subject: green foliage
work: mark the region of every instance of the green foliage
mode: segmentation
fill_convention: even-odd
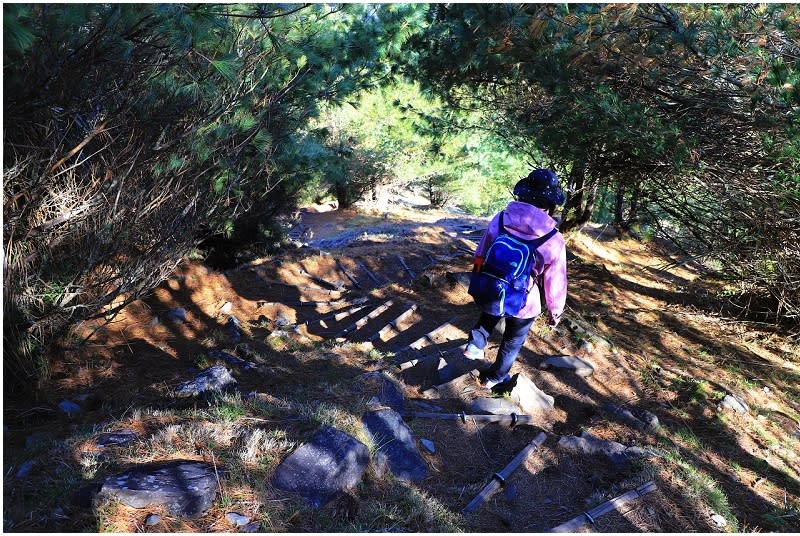
[[[392,78],[391,63],[424,11],[418,5],[312,5],[144,4],[37,4],[4,6],[4,171],[5,246],[12,260],[5,272],[4,301],[16,303],[18,315],[12,322],[31,327],[27,332],[43,341],[88,317],[113,313],[157,284],[178,260],[210,236],[237,245],[281,239],[273,224],[278,214],[292,210],[303,184],[324,173],[331,156],[306,129],[309,120],[319,115],[324,104],[339,105],[358,92]],[[363,178],[383,163],[381,154],[362,153],[350,163]]]
[[[639,221],[689,254],[719,260],[725,277],[747,283],[750,290],[741,309],[773,320],[794,319],[800,314],[800,267],[796,262],[800,240],[794,218],[799,212],[798,192],[797,79],[797,45],[800,40],[800,13],[790,6],[625,4],[525,5],[497,4],[432,4],[425,32],[409,41],[408,69],[427,91],[436,92],[451,105],[477,112],[509,145],[529,149],[533,162],[545,162],[557,170],[569,189],[562,230],[581,224],[595,213],[627,227]],[[779,269],[763,274],[757,260],[773,260]],[[781,187],[763,188],[759,185],[777,182]],[[545,156],[535,159],[534,148]]]
[[[473,213],[490,214],[508,203],[510,189],[519,177],[527,173],[528,165],[524,162],[525,154],[512,150],[490,130],[479,128],[481,116],[466,111],[452,112],[444,102],[426,95],[417,84],[399,82],[363,93],[349,105],[330,108],[314,125],[316,134],[325,139],[336,133],[337,139],[349,141],[351,151],[357,149],[377,152],[392,172],[386,179],[395,184],[421,187],[429,194],[434,193],[434,203],[439,204],[449,200]],[[330,182],[330,177],[320,177],[319,183]],[[337,145],[328,139],[327,146]]]

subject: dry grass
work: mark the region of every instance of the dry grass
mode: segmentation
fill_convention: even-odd
[[[416,437],[434,441],[436,454],[423,453],[432,475],[412,485],[368,469],[358,487],[320,510],[270,487],[270,479],[279,463],[323,424],[341,428],[374,449],[359,420],[381,384],[361,376],[402,360],[381,344],[331,343],[312,330],[297,335],[270,337],[280,316],[293,323],[341,309],[344,305],[307,308],[261,304],[272,300],[320,300],[319,294],[298,289],[309,284],[299,269],[320,270],[332,280],[328,257],[296,252],[282,260],[281,273],[288,286],[273,286],[258,294],[247,293],[259,275],[247,270],[220,275],[190,263],[148,300],[134,304],[84,352],[70,352],[53,380],[60,397],[95,389],[115,394],[85,416],[83,424],[28,452],[13,444],[4,453],[7,468],[33,458],[45,468],[52,459],[60,471],[33,470],[30,486],[6,476],[7,529],[218,532],[235,530],[223,517],[227,512],[242,512],[269,532],[412,531],[538,532],[546,530],[652,478],[659,490],[598,521],[594,531],[623,532],[717,531],[710,515],[724,515],[731,530],[789,530],[797,520],[798,491],[797,387],[791,381],[799,363],[789,341],[753,326],[722,322],[718,316],[678,304],[659,274],[644,270],[648,257],[632,243],[596,242],[586,251],[573,239],[573,249],[581,261],[571,264],[571,308],[588,328],[587,334],[553,331],[537,323],[515,367],[556,398],[556,409],[538,416],[540,425],[509,428],[500,425],[417,419],[408,422]],[[137,463],[181,457],[215,463],[221,470],[221,486],[213,509],[198,520],[173,519],[163,511],[160,525],[142,529],[146,513],[111,502],[100,505],[88,516],[74,515],[68,520],[52,515],[72,489]],[[249,375],[235,371],[241,392],[256,396],[224,395],[207,400],[179,401],[168,397],[190,366],[213,364],[205,351],[228,343],[220,308],[227,301],[234,303],[234,313],[248,329],[244,341],[264,370]],[[435,270],[441,281],[431,286],[392,286],[373,291],[375,304],[398,297],[421,305],[405,326],[410,340],[456,317],[456,328],[445,333],[454,341],[463,337],[473,314],[463,288],[447,283],[445,272],[463,270],[462,259],[451,257]],[[604,458],[570,454],[556,447],[558,436],[584,432],[603,439],[649,447],[662,456],[617,471]],[[513,475],[509,482],[516,495],[502,489],[470,517],[456,514],[542,428],[551,436]],[[663,423],[659,434],[645,434],[598,411],[607,402],[653,411]],[[593,362],[597,370],[590,379],[536,369],[542,355],[577,354]],[[96,433],[133,428],[142,438],[130,447],[112,447],[103,453],[91,446]],[[744,396],[752,413],[738,417],[716,409],[726,392]],[[152,317],[178,306],[187,308],[187,323],[150,325]],[[352,258],[379,260],[383,246],[347,249]],[[451,414],[464,410],[459,400],[430,401]],[[409,250],[405,260],[416,258],[419,266],[431,262],[418,250]],[[616,264],[603,271],[591,263],[616,256]],[[405,386],[407,399],[423,399],[414,385]],[[602,337],[614,343],[614,353],[597,342]],[[687,286],[693,282],[690,273],[679,273]],[[590,351],[584,343],[598,337]]]

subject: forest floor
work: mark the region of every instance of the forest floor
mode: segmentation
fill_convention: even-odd
[[[435,369],[397,367],[411,357],[400,350],[431,333],[417,354],[456,360],[477,315],[462,279],[471,268],[471,251],[488,220],[453,213],[396,205],[377,209],[330,210],[327,206],[307,207],[294,234],[308,243],[223,272],[196,261],[186,262],[169,281],[107,323],[82,326],[75,338],[94,333],[87,343],[63,346],[54,362],[46,395],[35,404],[4,404],[4,527],[5,531],[223,532],[236,530],[224,514],[238,511],[259,522],[261,531],[543,532],[651,480],[658,489],[583,527],[594,532],[790,532],[800,530],[800,344],[772,326],[733,320],[720,314],[719,287],[702,278],[703,266],[680,263],[659,244],[617,236],[611,227],[589,225],[567,236],[569,291],[565,322],[555,331],[537,320],[512,371],[524,374],[555,399],[554,409],[533,414],[533,424],[509,425],[416,418],[406,420],[415,437],[432,440],[436,453],[422,452],[431,476],[411,484],[368,469],[358,487],[320,509],[272,487],[270,480],[277,466],[321,424],[335,426],[362,440],[361,416],[375,392],[368,373],[384,369],[401,384],[410,407],[417,401],[437,406],[444,414],[464,412],[465,399],[432,398],[423,393],[435,383]],[[137,463],[178,458],[211,462],[226,469],[214,507],[197,520],[181,519],[154,508],[136,510],[111,501],[85,508],[75,507],[74,491]],[[264,364],[259,374],[229,366],[243,394],[257,392],[255,399],[233,394],[211,402],[174,398],[175,387],[214,362],[207,353],[217,347]],[[599,439],[647,448],[658,455],[617,467],[600,454],[578,454],[560,447],[558,438],[587,432]],[[469,515],[458,514],[480,489],[542,430],[547,440],[526,458],[502,489]],[[538,368],[544,357],[574,355],[594,364],[591,377]],[[660,428],[644,432],[602,410],[606,404],[658,416]],[[134,429],[142,440],[100,452],[91,441],[98,433]],[[230,313],[242,323],[243,340],[230,347],[226,325]],[[70,419],[57,408],[62,400],[81,400],[82,410]],[[720,405],[727,394],[745,401],[748,411],[739,414]],[[413,304],[418,307],[378,338],[371,337]],[[333,336],[361,318],[368,320],[339,340]],[[161,524],[146,528],[144,516],[161,513]],[[348,311],[358,297],[368,297],[369,308]],[[500,336],[495,333],[486,355],[492,359]],[[384,313],[366,316],[391,300]],[[168,319],[180,307],[183,321]],[[313,321],[339,311],[341,318]]]

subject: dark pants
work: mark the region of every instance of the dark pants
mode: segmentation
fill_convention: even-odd
[[[523,319],[512,317],[505,317],[505,327],[498,353],[494,363],[489,369],[482,373],[483,379],[498,381],[505,381],[510,379],[509,372],[521,348],[524,344],[531,326],[536,318]],[[475,327],[471,330],[469,342],[482,350],[486,347],[489,337],[499,321],[501,317],[490,315],[486,313],[482,313]]]

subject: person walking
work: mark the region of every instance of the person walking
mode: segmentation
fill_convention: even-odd
[[[506,320],[501,343],[494,363],[480,374],[481,385],[490,389],[511,379],[509,373],[534,321],[542,311],[539,287],[541,283],[546,306],[549,312],[548,324],[553,328],[558,325],[565,306],[567,291],[566,257],[565,242],[552,215],[556,207],[563,204],[565,199],[556,174],[550,169],[536,169],[516,184],[513,191],[514,198],[505,209],[494,216],[475,251],[473,274],[469,290],[481,310],[480,317],[470,333],[463,355],[470,359],[484,359],[484,353],[489,337],[502,317]],[[503,263],[523,272],[513,275],[503,274]]]

